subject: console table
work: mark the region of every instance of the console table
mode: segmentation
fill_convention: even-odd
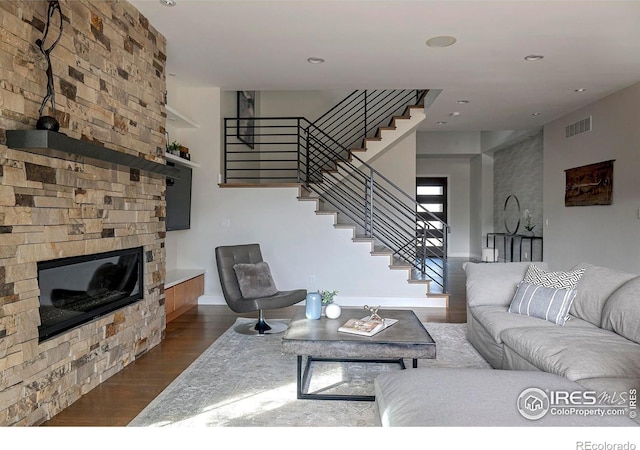
[[[514,262],[514,256],[516,251],[515,247],[517,246],[518,261],[522,261],[523,249],[523,243],[525,251],[528,244],[530,259],[532,262],[534,259],[534,242],[539,241],[540,243],[540,261],[543,261],[543,236],[528,235],[522,234],[516,234],[512,235],[507,233],[487,233],[486,240],[486,246],[489,247],[489,238],[493,239],[493,248],[496,248],[496,238],[502,238],[502,254],[505,262]],[[509,258],[507,261],[507,254]]]
[[[200,269],[179,269],[175,270],[167,271],[165,283],[165,311],[167,323],[171,321],[197,305],[198,297],[204,293],[204,275],[205,271]]]

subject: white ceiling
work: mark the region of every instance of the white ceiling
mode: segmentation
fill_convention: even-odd
[[[158,0],[131,1],[167,39],[167,72],[176,74],[176,85],[215,86],[228,90],[318,90],[382,88],[417,88],[442,89],[421,130],[468,131],[536,128],[582,106],[640,81],[640,1],[456,1],[393,1],[344,0],[268,1],[176,0],[177,5],[171,8],[161,5]],[[457,38],[456,44],[446,48],[429,48],[425,44],[426,39],[438,35],[451,35]],[[545,55],[539,62],[525,62],[524,57],[531,54]],[[325,64],[311,65],[306,59],[312,56],[324,58]],[[459,99],[470,100],[469,105],[456,104]],[[461,112],[457,118],[448,116],[454,111]],[[585,92],[575,93],[576,88],[586,88]],[[437,125],[436,121],[447,121],[447,125]]]

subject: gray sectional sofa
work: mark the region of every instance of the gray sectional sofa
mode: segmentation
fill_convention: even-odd
[[[570,317],[563,326],[542,319],[508,311],[518,283],[522,281],[530,263],[469,263],[464,266],[467,277],[468,340],[494,368],[501,369],[542,371],[563,376],[589,389],[597,391],[620,392],[635,388],[640,392],[640,276],[589,264],[579,264],[585,271],[577,285],[577,293],[569,311]],[[535,263],[545,269],[549,269],[542,263]]]
[[[614,401],[622,395],[626,402],[640,391],[640,275],[582,263],[572,270],[580,273],[571,290],[572,296],[561,311],[562,320],[538,318],[531,301],[509,312],[514,296],[528,286],[523,282],[532,263],[466,263],[464,269],[467,276],[467,338],[494,369],[443,369],[429,368],[406,370],[379,376],[375,381],[378,421],[382,426],[580,426],[632,426],[640,423],[635,411],[627,416],[583,417],[548,414],[539,421],[526,419],[514,408],[515,400],[524,387],[537,387],[548,392],[559,390],[604,394]],[[545,263],[534,263],[540,274],[551,272]],[[550,289],[552,295],[563,290]]]

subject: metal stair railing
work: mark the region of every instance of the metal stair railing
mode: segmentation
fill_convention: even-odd
[[[320,199],[335,208],[356,225],[356,234],[362,237],[371,238],[391,252],[398,262],[410,265],[413,269],[415,280],[428,277],[444,290],[446,283],[444,265],[446,261],[447,239],[449,226],[428,210],[381,173],[357,157],[352,155],[350,159],[342,158],[340,147],[332,148],[324,143],[330,139],[324,135],[324,139],[317,138],[324,133],[311,127],[307,137],[309,142],[307,146],[308,156],[304,164],[308,177],[315,180],[322,177],[322,182],[309,182],[304,185],[310,192],[314,192]]]
[[[313,122],[315,126],[348,150],[365,146],[364,139],[375,137],[378,129],[384,125],[386,121],[391,122],[394,117],[403,115],[408,105],[418,105],[422,103],[427,90],[356,90]]]
[[[224,183],[264,183],[282,182],[303,184],[308,192],[316,194],[320,200],[334,208],[355,225],[357,236],[374,239],[376,247],[382,246],[392,253],[395,262],[412,267],[412,279],[431,279],[445,291],[444,265],[446,261],[448,225],[417,202],[415,198],[405,192],[381,173],[351,152],[351,148],[358,142],[372,136],[385,120],[402,115],[407,107],[421,101],[427,91],[413,90],[403,91],[355,91],[313,123],[303,117],[280,117],[254,118],[250,129],[237,118],[226,118],[224,122]],[[252,148],[240,139],[241,134],[246,135],[248,130],[251,136]],[[347,130],[343,123],[350,121],[358,126]],[[318,125],[329,128],[330,134]]]

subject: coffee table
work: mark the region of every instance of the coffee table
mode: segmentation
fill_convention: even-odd
[[[412,310],[381,309],[379,313],[383,318],[398,319],[397,323],[373,336],[369,337],[350,334],[337,331],[349,318],[363,318],[369,314],[366,310],[359,308],[343,308],[341,316],[337,319],[328,319],[324,317],[318,320],[310,320],[306,318],[304,309],[299,309],[292,318],[288,329],[282,339],[282,353],[297,355],[297,399],[330,400],[375,401],[375,395],[321,394],[304,392],[303,386],[308,382],[311,364],[316,361],[381,363],[398,363],[401,369],[405,369],[404,358],[413,359],[413,368],[417,368],[417,359],[434,359],[436,355],[436,344]],[[306,365],[303,364],[303,356],[306,356]]]

